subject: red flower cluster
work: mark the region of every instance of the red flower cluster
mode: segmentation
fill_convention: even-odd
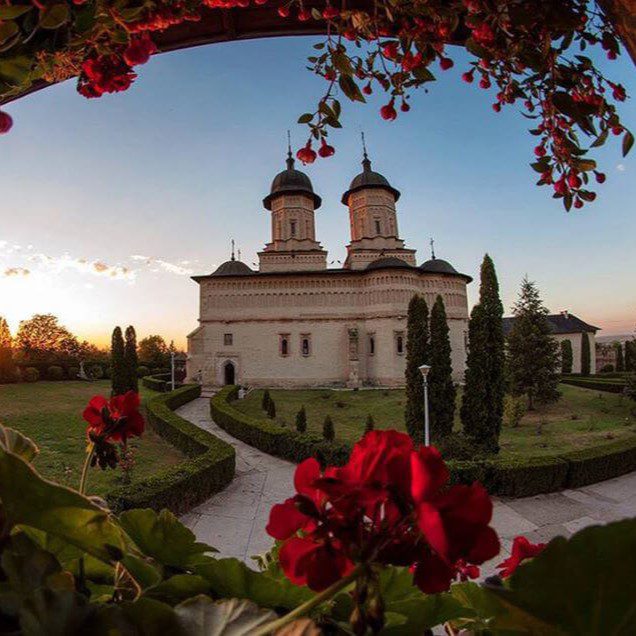
[[[305,165],[310,164],[314,162],[316,158],[316,152],[312,148],[312,143],[310,139],[306,145],[299,150],[296,155],[299,160]]]
[[[525,536],[517,536],[514,540],[510,557],[496,567],[501,570],[500,575],[503,579],[510,576],[515,572],[517,568],[524,560],[535,557],[543,551],[546,546],[544,543],[532,544]]]
[[[169,6],[160,6],[152,10],[147,9],[141,18],[133,22],[125,23],[125,28],[132,33],[154,31],[161,31],[186,21],[197,22],[202,19],[199,13],[190,11],[186,8],[185,3],[176,3]]]
[[[0,110],[0,134],[7,133],[12,128],[13,122],[12,118],[9,114],[5,112]]]
[[[98,437],[105,441],[126,442],[129,437],[140,436],[144,430],[144,420],[139,411],[140,402],[139,394],[133,391],[129,391],[125,394],[112,397],[109,402],[105,397],[98,395],[92,398],[83,413],[83,419],[88,423],[87,432],[90,439]]]
[[[150,56],[157,51],[157,47],[147,33],[144,33],[141,37],[135,38],[132,40],[124,52],[123,57],[125,62],[131,67],[138,65],[144,64],[149,60]]]
[[[481,484],[448,486],[449,472],[438,451],[432,447],[415,447],[409,435],[393,431],[370,431],[355,445],[348,463],[343,468],[329,467],[323,472],[315,459],[308,459],[297,467],[294,481],[297,495],[272,508],[266,532],[283,543],[280,552],[280,563],[287,577],[296,584],[305,584],[314,590],[322,590],[344,576],[360,562],[412,567],[415,584],[425,593],[437,593],[448,589],[453,579],[479,576],[479,570],[476,566],[494,557],[499,551],[499,539],[489,524],[492,516],[492,502]]]
[[[85,60],[82,65],[82,72],[79,78],[77,91],[87,98],[99,97],[105,93],[119,92],[127,90],[137,76],[123,59],[115,54],[91,57]]]

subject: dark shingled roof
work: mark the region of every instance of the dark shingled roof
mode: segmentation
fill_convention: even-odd
[[[375,189],[380,188],[390,191],[393,195],[396,202],[400,196],[400,192],[391,186],[386,178],[381,174],[371,170],[371,162],[365,154],[362,163],[363,167],[363,171],[355,177],[351,182],[348,190],[343,195],[341,200],[344,205],[348,204],[349,195],[363,189]]]
[[[395,257],[384,257],[371,262],[367,265],[366,270],[373,270],[387,268],[406,268],[410,269],[413,267],[405,261],[399,258]]]
[[[225,276],[248,275],[257,273],[244,263],[243,262],[232,259],[221,264],[210,276]]]
[[[553,334],[590,333],[594,333],[600,329],[585,322],[573,315],[568,313],[561,313],[548,315],[547,318]],[[503,326],[504,336],[507,336],[511,331],[515,318],[513,317],[503,317]]]
[[[263,204],[266,209],[271,210],[271,202],[273,197],[278,194],[285,193],[297,193],[310,195],[313,198],[315,210],[319,208],[322,201],[320,197],[314,193],[312,184],[308,176],[294,167],[294,159],[289,152],[287,160],[287,169],[276,175],[271,184],[270,193],[263,200]]]
[[[463,277],[468,282],[472,282],[472,277],[458,272],[450,263],[442,259],[432,258],[419,266],[419,270],[426,273],[433,273]]]

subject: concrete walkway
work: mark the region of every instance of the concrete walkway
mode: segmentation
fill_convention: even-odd
[[[199,398],[178,409],[179,415],[230,443],[236,448],[237,458],[236,477],[227,489],[211,498],[183,517],[184,523],[193,530],[199,540],[216,547],[223,557],[236,557],[250,564],[251,556],[263,553],[271,547],[272,541],[265,531],[270,508],[293,494],[293,464],[266,454],[232,437],[211,420],[208,399]],[[636,516],[636,471],[627,475],[583,488],[519,499],[495,499],[493,524],[502,540],[502,552],[494,561],[482,567],[482,574],[488,575],[494,572],[494,565],[508,556],[514,536],[522,534],[534,542],[546,542],[558,535],[568,536],[589,525],[602,524],[623,518]]]

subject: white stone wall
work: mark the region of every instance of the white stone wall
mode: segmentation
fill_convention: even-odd
[[[370,272],[282,275],[260,275],[239,277],[209,278],[200,281],[200,327],[188,337],[188,376],[195,377],[201,369],[205,385],[219,385],[224,383],[223,366],[228,360],[235,364],[237,382],[258,386],[317,386],[349,383],[354,365],[360,384],[398,386],[404,383],[407,306],[414,293],[423,293],[431,308],[439,292],[444,298],[450,326],[454,378],[462,381],[465,367],[465,337],[468,314],[465,279],[458,277],[424,273],[416,271],[386,269]],[[358,329],[358,360],[352,365],[349,338],[350,329]],[[309,336],[311,343],[310,355],[302,356],[301,335]],[[289,355],[281,356],[280,341],[282,334],[289,337]],[[403,354],[397,352],[396,337],[401,333],[403,337]],[[375,352],[369,353],[369,334],[374,334]],[[224,344],[224,334],[232,334],[232,345]]]
[[[554,337],[559,343],[564,340],[568,340],[571,342],[573,354],[573,360],[572,373],[581,373],[581,360],[582,338],[583,337],[581,333],[574,333],[572,334],[555,334]],[[590,346],[590,374],[596,374],[596,347],[595,334],[593,333],[584,334],[589,338]]]

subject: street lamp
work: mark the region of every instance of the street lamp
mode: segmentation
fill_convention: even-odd
[[[425,364],[418,367],[423,379],[424,399],[425,429],[425,441],[424,439],[425,446],[430,446],[429,421],[428,394],[427,376],[431,368],[431,366]]]
[[[174,391],[175,389],[175,352],[171,350],[171,390]]]

